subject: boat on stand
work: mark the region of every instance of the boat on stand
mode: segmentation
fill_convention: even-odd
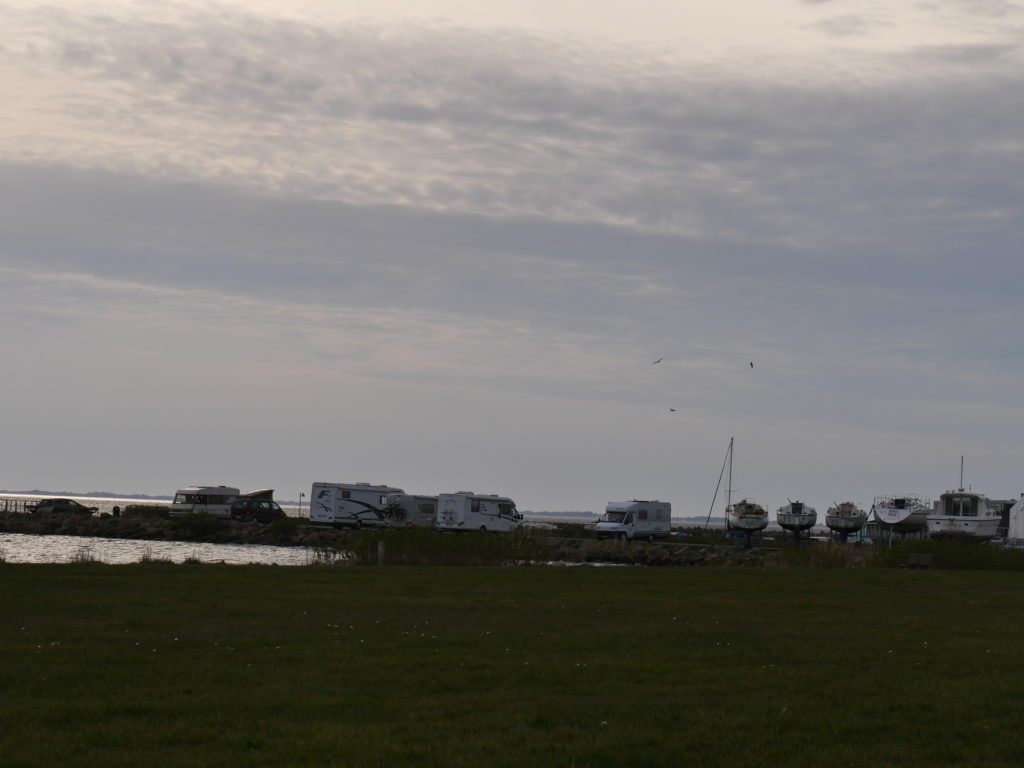
[[[885,529],[902,535],[919,533],[925,530],[928,524],[928,516],[931,511],[931,501],[926,497],[909,494],[902,495],[880,496],[875,498],[872,508],[872,517]]]
[[[783,530],[793,533],[796,539],[799,540],[800,534],[812,528],[817,523],[817,513],[815,508],[798,501],[789,501],[787,505],[780,507],[777,511],[777,522]]]
[[[982,494],[964,490],[964,457],[961,455],[960,470],[960,486],[958,490],[945,492],[941,495],[935,508],[928,517],[927,525],[929,537],[954,537],[974,539],[990,539],[997,536],[1002,515],[1000,507]]]
[[[727,522],[730,529],[750,535],[762,531],[768,525],[768,516],[764,507],[751,500],[744,499],[727,507]]]
[[[996,537],[1001,519],[1001,510],[982,494],[961,489],[954,491],[948,491],[940,495],[938,505],[926,519],[929,537],[956,537],[978,539],[990,539]]]
[[[744,499],[735,503],[731,502],[732,484],[732,469],[734,446],[734,438],[730,438],[726,456],[712,503],[708,516],[709,521],[723,477],[728,469],[726,509],[725,521],[726,533],[731,536],[743,536],[745,548],[750,548],[752,544],[752,537],[764,529],[768,523],[768,515],[764,507],[748,499]]]
[[[835,504],[826,511],[826,524],[830,530],[838,534],[841,542],[845,543],[850,534],[859,532],[864,526],[867,520],[868,514],[851,502],[844,502]]]

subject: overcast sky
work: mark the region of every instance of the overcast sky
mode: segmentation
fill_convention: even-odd
[[[1023,492],[1021,290],[1024,280],[1024,4],[994,0],[919,2],[898,10],[871,0],[472,2],[26,2],[0,3],[0,331],[2,423],[0,487],[164,494],[198,483],[274,488],[289,500],[319,481],[389,483],[420,494],[470,489],[512,496],[524,510],[601,510],[610,499],[657,498],[673,502],[675,515],[707,515],[729,438],[735,436],[734,491],[774,510],[789,497],[818,506],[901,491],[936,496],[957,485],[962,454],[969,486],[1001,499]]]

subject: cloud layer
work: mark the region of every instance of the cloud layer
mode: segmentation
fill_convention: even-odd
[[[696,508],[728,434],[743,435],[754,480],[782,499],[798,484],[825,499],[842,482],[863,497],[890,481],[896,459],[926,486],[938,482],[937,461],[972,447],[984,456],[996,494],[1016,491],[1010,456],[1022,415],[1013,384],[1022,373],[1018,343],[1022,181],[1019,17],[1011,4],[972,5],[967,43],[873,50],[849,45],[797,56],[757,53],[728,57],[511,29],[373,22],[318,26],[219,8],[115,15],[61,8],[0,10],[8,35],[0,52],[12,105],[0,133],[0,285],[20,302],[0,309],[6,331],[0,352],[32,364],[4,384],[8,396],[26,403],[17,428],[70,473],[83,438],[125,415],[161,439],[145,442],[156,461],[131,469],[152,493],[179,482],[172,475],[219,465],[236,477],[184,479],[261,485],[274,451],[227,458],[218,442],[196,443],[186,435],[216,416],[226,431],[258,442],[253,419],[272,423],[274,439],[298,448],[281,484],[332,478],[343,456],[359,479],[399,481],[373,457],[391,456],[390,470],[434,491],[486,477],[497,493],[523,488],[529,506],[596,506],[619,493],[661,495]],[[854,42],[891,18],[878,8],[826,2],[814,33]],[[18,450],[3,458],[27,480],[14,485],[47,484],[36,452]],[[96,458],[85,486],[126,486]],[[90,384],[73,389],[58,372],[91,370]],[[446,446],[426,458],[413,444]],[[337,435],[358,431],[360,449]],[[72,424],[78,439],[55,441]],[[856,467],[856,483],[834,467]]]

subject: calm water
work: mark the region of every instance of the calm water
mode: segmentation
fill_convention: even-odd
[[[307,565],[314,559],[309,548],[235,544],[219,544],[169,541],[151,541],[56,535],[36,535],[0,533],[0,559],[13,563],[67,563],[85,559],[114,564],[134,563],[146,559],[160,559],[180,563],[188,559],[211,563],[248,564]]]

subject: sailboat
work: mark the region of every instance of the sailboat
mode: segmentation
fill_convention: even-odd
[[[763,530],[768,525],[768,515],[763,506],[749,499],[744,499],[727,507],[727,520],[730,528],[749,534]]]
[[[920,532],[927,527],[931,504],[929,498],[910,494],[883,496],[876,497],[872,509],[872,514],[877,522],[897,533],[903,534]]]
[[[764,529],[768,523],[768,516],[764,507],[749,499],[744,499],[735,503],[731,502],[732,484],[732,468],[734,448],[734,438],[730,438],[725,461],[719,479],[719,484],[716,488],[715,500],[721,484],[722,477],[728,467],[726,514],[726,531],[731,533],[735,531],[746,535],[748,547],[750,544],[750,536]],[[713,498],[712,509],[714,505]]]
[[[785,530],[797,533],[811,529],[817,523],[817,514],[816,509],[799,501],[789,501],[789,503],[777,510],[777,523]]]
[[[841,540],[845,541],[848,534],[857,532],[862,528],[867,520],[867,513],[850,501],[835,504],[826,511],[826,525],[833,531],[839,534]]]

